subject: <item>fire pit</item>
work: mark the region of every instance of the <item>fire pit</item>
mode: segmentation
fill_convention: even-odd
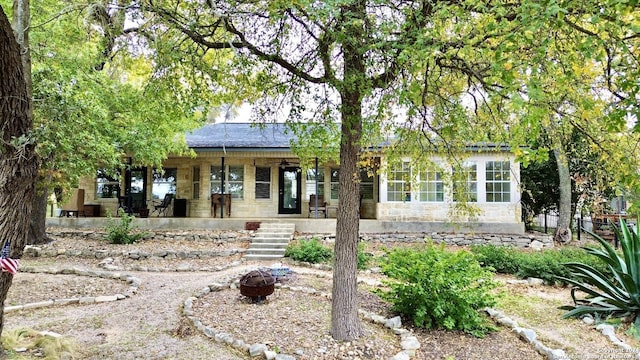
[[[274,285],[276,280],[272,275],[270,271],[254,270],[244,275],[240,280],[240,290],[241,294],[251,298],[254,303],[261,303],[262,300],[274,292]]]

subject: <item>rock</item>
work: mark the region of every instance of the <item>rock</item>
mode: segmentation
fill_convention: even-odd
[[[582,318],[582,320],[585,324],[589,325],[593,325],[595,321],[592,316],[586,316]]]
[[[544,280],[543,280],[539,278],[534,278],[532,277],[527,279],[527,282],[529,285],[536,286],[544,285]]]
[[[404,350],[415,350],[419,348],[420,348],[420,344],[416,337],[412,336],[406,336],[401,342],[401,348]]]
[[[277,354],[276,352],[272,351],[264,351],[264,353],[266,360],[274,360],[276,358]]]
[[[543,249],[544,245],[543,243],[537,240],[535,240],[530,243],[530,246],[533,250],[540,251]]]
[[[252,357],[257,357],[263,355],[265,351],[268,351],[267,345],[263,344],[251,344],[249,348],[249,355]]]
[[[400,328],[402,324],[401,318],[398,316],[396,316],[396,317],[388,319],[385,323],[385,327],[392,329],[396,328]]]
[[[410,355],[407,353],[403,351],[398,353],[393,357],[392,356],[391,360],[408,360],[410,359]]]
[[[284,354],[277,354],[275,360],[295,360],[297,359],[293,356]]]

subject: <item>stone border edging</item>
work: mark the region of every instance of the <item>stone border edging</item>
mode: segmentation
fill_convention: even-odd
[[[131,285],[124,294],[120,293],[112,295],[106,295],[91,297],[81,297],[75,298],[55,299],[20,305],[10,306],[5,306],[4,313],[51,306],[58,306],[74,304],[90,304],[123,300],[136,294],[141,283],[140,279],[131,275],[107,272],[103,271],[85,270],[74,268],[54,269],[56,270],[48,269],[41,270],[30,267],[22,267],[19,271],[36,274],[40,273],[58,275],[72,275],[94,277],[124,281]]]
[[[499,324],[510,328],[521,338],[533,346],[536,351],[550,360],[568,360],[569,358],[563,350],[559,349],[552,349],[546,346],[539,341],[536,334],[533,330],[520,327],[516,321],[506,316],[500,311],[490,308],[485,309],[485,311],[493,320]]]
[[[228,289],[238,289],[237,283],[239,282],[240,277],[237,276],[219,281],[197,291],[193,296],[186,299],[183,304],[183,315],[190,320],[194,327],[200,331],[206,336],[213,339],[217,342],[226,344],[236,349],[246,352],[252,357],[264,355],[267,360],[296,360],[294,355],[278,354],[274,351],[269,350],[268,346],[260,343],[248,344],[243,339],[236,339],[230,334],[222,331],[218,332],[213,328],[204,325],[201,320],[197,319],[193,310],[193,301],[211,292],[220,291]],[[380,315],[360,309],[358,311],[363,318],[373,323],[382,325],[392,330],[394,334],[400,336],[400,346],[403,349],[389,360],[407,360],[415,356],[416,350],[421,347],[416,336],[412,336],[410,331],[401,327],[401,321],[400,317],[396,317],[388,319]],[[276,283],[277,288],[300,292],[309,295],[315,295],[331,300],[331,294],[321,292],[309,287],[298,287]]]

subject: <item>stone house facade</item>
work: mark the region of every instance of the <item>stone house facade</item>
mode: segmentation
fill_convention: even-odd
[[[310,210],[310,195],[319,193],[327,204],[326,215],[334,218],[339,204],[338,187],[338,164],[329,163],[308,169],[302,168],[290,147],[291,134],[286,133],[280,124],[269,124],[261,128],[239,123],[211,124],[186,135],[187,144],[195,153],[196,157],[171,157],[164,162],[162,171],[143,168],[134,168],[119,179],[111,179],[105,176],[83,179],[79,187],[85,189],[85,204],[100,205],[100,215],[115,214],[119,205],[118,195],[129,195],[138,207],[146,206],[152,209],[168,192],[174,194],[175,199],[168,214],[180,217],[203,218],[209,217],[258,219],[263,218],[306,218],[325,217],[324,213],[317,214]],[[407,159],[401,163],[382,167],[388,171],[372,176],[363,171],[361,175],[361,218],[393,222],[451,222],[457,194],[447,185],[445,170],[415,170]],[[510,226],[511,232],[524,232],[521,216],[519,182],[519,166],[513,154],[506,149],[488,151],[474,150],[465,160],[464,173],[467,202],[476,209],[473,218],[459,219],[488,225],[501,224]],[[220,201],[216,194],[225,194],[224,201],[231,202],[213,206],[212,201]],[[379,164],[386,165],[384,158],[378,158]]]

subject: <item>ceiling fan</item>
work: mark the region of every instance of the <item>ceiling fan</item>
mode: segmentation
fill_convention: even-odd
[[[298,163],[294,163],[290,162],[287,160],[283,158],[278,164],[279,167],[283,169],[290,166],[297,166],[300,164]]]

